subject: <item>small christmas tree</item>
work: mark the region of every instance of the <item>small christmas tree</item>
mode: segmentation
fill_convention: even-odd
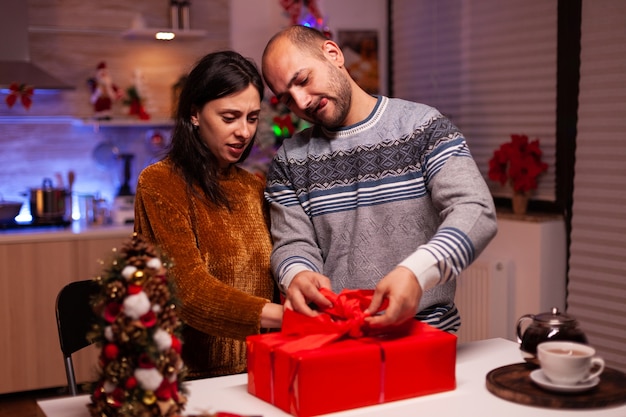
[[[168,263],[163,261],[154,246],[135,233],[125,244],[101,276],[95,278],[101,289],[91,302],[98,320],[90,337],[101,347],[99,377],[95,384],[88,409],[93,417],[178,417],[186,404],[186,398],[182,389],[182,383],[186,370],[181,358],[180,322],[177,316],[171,289],[167,279]]]

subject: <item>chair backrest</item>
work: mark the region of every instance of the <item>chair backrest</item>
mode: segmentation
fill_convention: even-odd
[[[57,325],[61,350],[63,354],[69,390],[72,395],[77,395],[77,389],[71,355],[76,352],[88,346],[93,342],[87,338],[87,334],[90,330],[95,318],[91,305],[91,298],[99,289],[97,283],[92,280],[84,280],[69,283],[61,289],[57,296],[55,309],[56,313]]]

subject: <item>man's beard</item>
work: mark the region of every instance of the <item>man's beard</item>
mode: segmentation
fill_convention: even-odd
[[[330,71],[329,88],[331,95],[325,98],[329,99],[329,104],[334,102],[334,110],[331,114],[324,118],[318,117],[315,111],[305,111],[306,115],[310,122],[324,126],[326,128],[333,129],[342,127],[350,109],[351,101],[351,86],[345,75],[338,69],[329,63]],[[313,109],[315,110],[319,104],[319,99]],[[323,111],[329,111],[328,106],[323,109]]]

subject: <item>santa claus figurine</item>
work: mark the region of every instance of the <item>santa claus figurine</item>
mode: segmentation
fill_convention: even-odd
[[[104,61],[99,63],[96,69],[96,77],[88,80],[92,90],[91,101],[94,111],[95,118],[99,120],[110,120],[112,117],[112,107],[114,102],[122,98],[122,92],[112,81],[105,62]]]

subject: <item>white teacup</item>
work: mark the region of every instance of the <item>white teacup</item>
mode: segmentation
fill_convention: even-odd
[[[596,352],[593,347],[580,343],[565,341],[549,341],[541,343],[537,346],[537,356],[543,373],[552,383],[563,385],[574,385],[587,382],[600,375],[603,371],[606,364],[602,358],[595,356]]]

